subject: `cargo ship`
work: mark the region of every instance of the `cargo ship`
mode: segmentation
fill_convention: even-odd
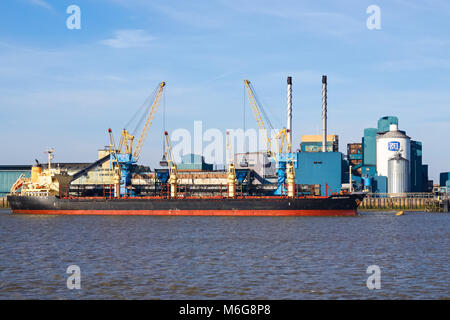
[[[13,213],[21,214],[80,215],[136,215],[199,216],[352,216],[357,215],[357,208],[364,197],[364,193],[339,192],[324,196],[300,193],[298,186],[294,182],[289,170],[287,174],[287,185],[283,187],[284,193],[280,195],[274,195],[270,191],[265,194],[255,195],[236,192],[236,183],[242,182],[242,178],[236,178],[236,171],[233,164],[229,165],[228,173],[224,175],[229,183],[225,188],[225,193],[221,192],[214,196],[196,195],[191,195],[185,191],[180,193],[181,186],[176,184],[178,180],[176,165],[173,161],[169,161],[169,169],[166,173],[169,178],[160,190],[161,194],[152,196],[147,195],[121,194],[120,173],[115,178],[117,185],[109,185],[109,193],[105,193],[101,196],[76,196],[70,193],[70,184],[74,179],[101,164],[107,160],[111,160],[112,154],[102,158],[88,167],[73,175],[68,174],[67,170],[51,167],[50,162],[53,150],[49,150],[49,166],[44,171],[39,163],[31,168],[31,178],[20,177],[11,189],[11,193],[6,197]],[[289,187],[295,185],[295,189]]]
[[[193,198],[175,199],[155,197],[108,198],[98,197],[78,197],[68,198],[53,196],[33,196],[11,195],[7,198],[13,213],[32,214],[96,215],[158,215],[181,216],[186,215],[209,216],[352,216],[357,215],[357,208],[364,195],[360,194],[350,194],[346,195],[333,195],[326,197],[314,196],[306,197],[286,198],[273,196],[261,197],[223,198]]]
[[[13,213],[28,214],[106,215],[157,215],[180,216],[192,215],[201,216],[353,216],[357,214],[357,208],[364,197],[364,193],[340,192],[329,193],[326,184],[326,194],[311,192],[312,188],[304,188],[295,181],[295,169],[298,165],[296,152],[292,152],[292,79],[288,76],[288,113],[287,127],[276,136],[281,139],[280,149],[275,150],[271,148],[270,138],[260,116],[266,112],[260,112],[256,101],[254,89],[248,80],[244,80],[250,104],[261,130],[265,133],[268,148],[265,153],[276,167],[276,174],[272,177],[275,182],[268,185],[270,189],[258,194],[258,189],[248,177],[252,170],[246,168],[246,177],[237,173],[234,161],[227,159],[227,169],[224,173],[225,195],[220,184],[220,193],[211,195],[188,193],[186,188],[181,192],[180,178],[174,158],[168,133],[164,131],[164,160],[159,164],[169,168],[160,174],[155,171],[154,175],[161,185],[159,194],[139,194],[131,183],[134,168],[161,98],[165,82],[161,82],[154,91],[155,95],[143,129],[135,148],[133,148],[134,137],[124,128],[118,147],[115,146],[112,130],[108,128],[109,140],[108,150],[105,155],[87,167],[71,175],[66,171],[51,167],[52,149],[48,150],[48,167],[44,171],[39,163],[31,168],[31,178],[19,177],[7,198]],[[110,169],[111,183],[108,188],[109,192],[101,196],[75,195],[70,190],[71,182],[104,164]],[[326,99],[326,76],[322,78],[323,90],[323,99]],[[232,154],[227,131],[227,154]],[[326,153],[325,140],[326,130],[324,130],[323,149]],[[242,192],[245,178],[246,180],[246,193]],[[326,100],[322,101],[326,111]],[[240,186],[241,193],[236,192]]]

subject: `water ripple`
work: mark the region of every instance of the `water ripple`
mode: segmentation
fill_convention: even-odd
[[[5,299],[321,299],[450,299],[449,249],[450,240],[449,225],[450,214],[412,213],[397,218],[393,213],[366,213],[354,218],[324,217],[259,217],[119,217],[97,216],[42,216],[14,215],[3,209],[0,214],[0,298]],[[381,267],[381,290],[368,290],[366,268],[373,263]],[[81,290],[68,290],[66,268],[73,264],[81,267]]]

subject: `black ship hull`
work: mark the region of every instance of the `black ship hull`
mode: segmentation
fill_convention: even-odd
[[[53,196],[21,196],[11,195],[7,198],[13,213],[32,214],[61,214],[84,215],[185,215],[210,216],[215,215],[228,216],[352,216],[357,214],[357,208],[365,194],[349,194],[347,195],[334,195],[327,197],[299,197],[295,198],[275,197],[259,197],[227,198],[220,197],[214,198],[176,198],[176,199],[152,197],[114,198],[89,198],[85,197],[73,198],[61,198]]]

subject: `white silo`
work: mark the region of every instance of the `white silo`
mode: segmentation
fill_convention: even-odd
[[[399,154],[410,163],[410,150],[411,146],[410,137],[406,135],[402,132],[398,130],[398,124],[391,124],[388,132],[378,135],[376,139],[376,157],[377,159],[376,163],[376,167],[378,175],[388,177],[388,161],[396,155]],[[408,175],[410,172],[410,167],[408,167]]]

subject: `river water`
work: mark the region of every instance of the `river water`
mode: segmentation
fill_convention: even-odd
[[[450,245],[450,214],[416,212],[398,216],[391,212],[367,212],[355,217],[172,217],[138,216],[60,216],[11,214],[9,210],[0,210],[0,299],[7,299],[421,299],[450,299],[449,249]],[[81,289],[68,289],[66,281],[70,275],[66,272],[69,265],[79,265]],[[380,289],[369,290],[366,284],[369,275],[366,268],[376,264],[380,269]]]

